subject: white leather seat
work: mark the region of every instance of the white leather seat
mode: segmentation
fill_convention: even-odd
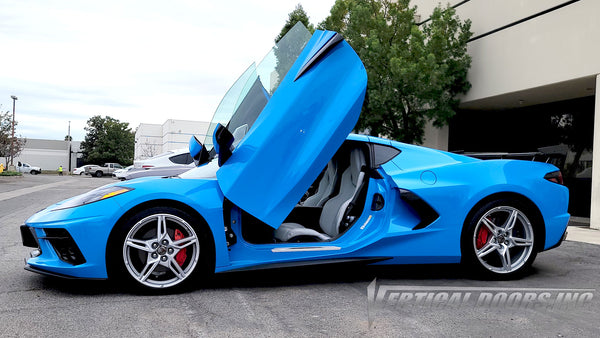
[[[319,226],[323,233],[317,231],[306,227],[298,223],[283,223],[274,233],[275,238],[281,241],[286,242],[299,237],[308,236],[323,241],[336,237],[340,232],[340,226],[343,220],[344,215],[348,206],[359,192],[361,186],[364,179],[365,173],[361,170],[366,163],[363,152],[359,149],[353,149],[350,155],[350,165],[342,174],[339,193],[335,196],[329,199],[324,203],[319,222]]]

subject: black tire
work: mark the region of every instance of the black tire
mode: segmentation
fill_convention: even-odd
[[[85,174],[83,173],[85,172],[80,172],[79,174],[80,176]]]
[[[134,289],[157,293],[171,292],[180,290],[196,284],[201,276],[205,281],[214,271],[214,245],[207,226],[201,219],[181,210],[169,207],[151,207],[137,213],[116,225],[109,239],[106,256],[109,279]],[[160,219],[163,220],[167,235],[162,237],[158,236]],[[175,248],[177,242],[186,247]]]
[[[35,170],[33,170],[29,173],[32,175],[36,175],[39,173]]]
[[[540,240],[536,237],[539,233],[538,217],[525,205],[517,201],[509,199],[500,199],[487,202],[481,206],[466,220],[461,239],[462,262],[467,268],[469,273],[473,273],[477,277],[488,279],[510,279],[519,277],[529,270],[536,257]]]
[[[101,171],[96,171],[95,176],[97,177],[101,177],[103,176],[103,172]]]

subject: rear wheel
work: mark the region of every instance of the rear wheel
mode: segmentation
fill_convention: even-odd
[[[140,212],[124,223],[112,237],[108,249],[107,255],[112,276],[126,281],[131,285],[150,290],[169,290],[181,287],[198,275],[207,272],[209,264],[210,250],[203,227],[199,226],[199,220],[180,210],[166,207],[154,207]]]
[[[514,201],[508,200],[496,200],[483,205],[469,220],[463,233],[461,245],[464,263],[466,263],[480,275],[495,278],[509,278],[517,276],[526,271],[532,264],[537,254],[535,236],[534,215],[524,206]]]
[[[97,171],[95,174],[96,177],[101,177],[103,176],[103,172],[101,171]]]

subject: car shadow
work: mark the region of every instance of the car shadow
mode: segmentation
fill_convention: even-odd
[[[402,283],[404,281],[411,283],[417,280],[438,281],[457,280],[469,278],[468,273],[458,264],[400,265],[388,266],[367,266],[357,263],[339,263],[334,264],[279,268],[222,273],[214,275],[207,281],[199,285],[192,285],[185,289],[169,293],[191,292],[203,289],[214,290],[236,288],[261,288],[326,284],[344,284],[369,282],[376,278]],[[40,289],[73,295],[128,294],[152,294],[156,292],[146,292],[128,288],[124,285],[119,285],[107,280],[93,280],[63,279],[55,277],[39,275],[32,282],[35,289]]]

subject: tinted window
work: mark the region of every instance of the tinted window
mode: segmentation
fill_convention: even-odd
[[[373,166],[376,167],[387,162],[399,154],[401,151],[393,147],[379,144],[371,144],[373,162]]]
[[[191,153],[183,153],[185,154],[176,155],[169,158],[170,161],[177,164],[182,164],[184,165],[192,163],[193,160],[190,154]]]

